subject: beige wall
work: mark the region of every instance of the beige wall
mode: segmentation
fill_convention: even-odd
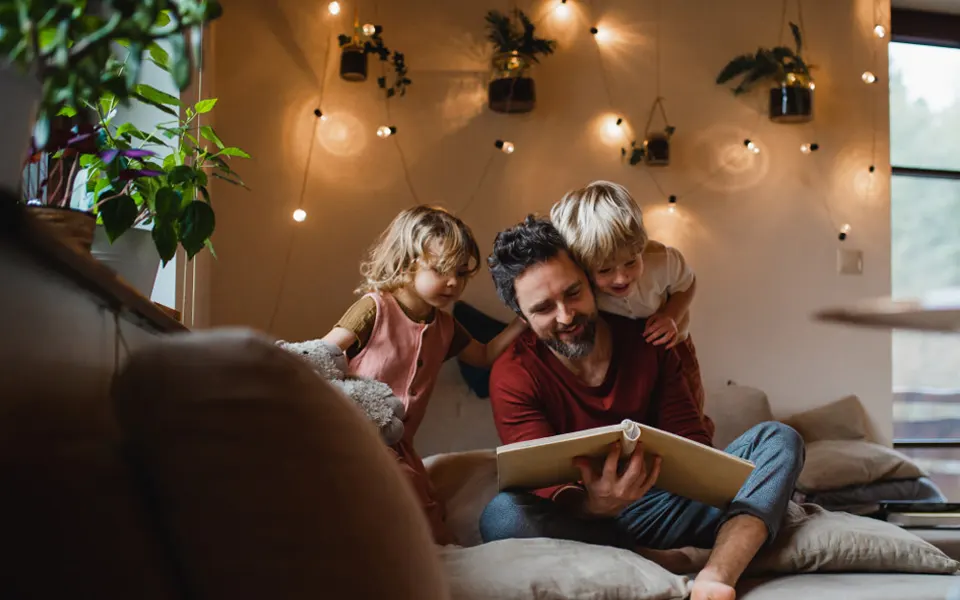
[[[699,274],[693,331],[708,388],[730,380],[764,389],[780,414],[802,410],[853,392],[862,396],[881,434],[890,436],[890,335],[815,324],[809,316],[814,309],[890,291],[889,177],[885,47],[872,37],[873,1],[815,0],[803,3],[810,62],[817,64],[816,121],[806,126],[776,125],[757,112],[766,108],[762,96],[738,99],[712,81],[729,57],[778,42],[781,3],[758,0],[662,2],[662,89],[669,117],[677,129],[672,166],[651,172],[619,163],[619,148],[604,139],[601,126],[611,115],[588,26],[595,20],[613,29],[614,40],[602,50],[616,108],[641,130],[655,96],[655,2],[601,2],[598,19],[588,19],[579,0],[570,0],[576,12],[565,24],[550,16],[539,27],[561,44],[536,70],[539,105],[530,115],[496,115],[485,109],[486,53],[482,19],[487,8],[508,8],[505,2],[423,0],[378,4],[386,43],[405,52],[413,81],[408,97],[392,102],[396,139],[378,140],[374,132],[386,119],[375,81],[352,85],[337,78],[336,56],[323,71],[328,39],[342,30],[354,4],[346,1],[339,21],[326,14],[325,3],[233,1],[218,26],[215,47],[218,131],[224,139],[249,151],[256,159],[238,166],[253,192],[216,187],[218,225],[210,304],[211,323],[267,327],[278,296],[288,244],[292,244],[286,285],[272,333],[290,340],[323,335],[351,301],[362,251],[397,212],[413,202],[394,141],[402,148],[418,200],[460,209],[468,202],[489,160],[489,171],[472,204],[461,214],[474,229],[485,255],[496,232],[532,211],[546,211],[566,190],[601,177],[627,184],[645,208],[652,236],[680,247]],[[308,148],[314,141],[312,112],[323,77],[326,81],[323,109],[331,118],[322,124],[307,184],[307,222],[293,223]],[[485,271],[468,286],[465,299],[503,318],[508,318]],[[840,277],[835,270],[839,247],[864,251],[864,275]],[[681,195],[678,214],[669,214],[650,173],[666,193]],[[872,99],[876,99],[876,175],[867,174],[873,144]],[[517,151],[509,157],[492,147],[498,136],[515,142]],[[880,81],[872,89],[859,80],[864,69],[874,70]],[[763,148],[758,156],[745,152],[741,142],[748,136]],[[849,240],[840,245],[836,231],[845,222],[854,226]],[[805,156],[798,149],[806,140],[820,143],[820,152]],[[552,6],[539,1],[521,6],[537,16]],[[372,20],[373,2],[361,3],[364,20]],[[890,8],[880,1],[884,21]]]

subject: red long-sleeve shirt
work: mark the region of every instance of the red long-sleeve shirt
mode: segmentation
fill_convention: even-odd
[[[643,338],[645,319],[631,319],[604,313],[601,317],[608,323],[612,336],[613,352],[607,375],[599,387],[588,386],[567,369],[545,345],[528,329],[495,361],[490,378],[490,395],[495,423],[502,443],[506,444],[615,424],[629,418],[710,446],[711,440],[703,425],[697,404],[682,375],[680,361],[675,350],[649,344]],[[548,499],[563,485],[535,492]]]

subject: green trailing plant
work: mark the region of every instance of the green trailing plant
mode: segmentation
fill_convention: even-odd
[[[211,126],[199,124],[201,116],[213,110],[217,103],[217,98],[204,99],[192,105],[185,105],[176,97],[146,84],[138,84],[135,89],[137,96],[171,117],[150,131],[142,131],[130,122],[116,123],[117,110],[120,100],[112,94],[106,93],[93,108],[99,119],[93,134],[97,151],[81,154],[79,161],[86,177],[91,206],[112,242],[138,223],[152,224],[152,237],[164,265],[175,256],[178,246],[182,246],[189,259],[206,247],[213,253],[211,238],[215,229],[215,217],[208,189],[211,177],[247,188],[230,164],[232,158],[250,158],[249,154],[235,146],[227,146]],[[125,65],[117,62],[113,69],[123,71]],[[167,64],[166,60],[157,60],[158,64]]]
[[[403,53],[391,49],[385,45],[382,36],[382,27],[378,25],[374,26],[372,32],[367,33],[369,25],[360,26],[356,24],[352,35],[340,34],[338,40],[340,47],[353,46],[361,48],[364,54],[377,56],[381,62],[390,62],[393,68],[393,82],[388,86],[388,77],[382,76],[377,79],[378,86],[384,90],[387,98],[405,95],[407,86],[413,83],[409,76]]]
[[[791,21],[790,26],[795,44],[794,49],[783,46],[771,48],[760,48],[754,53],[740,55],[730,61],[717,76],[716,83],[722,85],[740,76],[740,81],[732,90],[735,95],[740,95],[752,89],[754,85],[762,81],[769,80],[778,85],[795,85],[808,86],[812,80],[809,72],[815,67],[806,64],[802,57],[802,40],[800,28]]]
[[[185,89],[191,80],[192,66],[187,50],[189,37],[199,41],[198,29],[222,15],[222,8],[218,0],[103,0],[96,2],[85,0],[6,0],[0,4],[0,53],[8,62],[37,78],[42,86],[42,96],[34,128],[33,141],[36,148],[49,151],[61,150],[56,146],[51,147],[51,125],[64,109],[74,112],[73,121],[83,124],[89,122],[85,107],[91,104],[96,105],[103,94],[108,93],[122,103],[136,97],[142,62],[147,57],[156,58],[157,41],[167,41],[172,52],[167,65],[178,89]],[[120,76],[106,68],[114,54],[113,43],[125,44],[129,50],[124,71]],[[198,44],[192,44],[194,51],[199,52]]]
[[[556,40],[536,37],[536,27],[522,10],[515,9],[513,17],[496,10],[490,10],[485,17],[487,25],[487,39],[492,43],[497,54],[510,54],[516,56],[522,56],[535,63],[539,62],[538,55],[550,55],[556,50]]]

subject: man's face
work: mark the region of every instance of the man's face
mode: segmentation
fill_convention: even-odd
[[[562,356],[569,358],[581,358],[590,354],[595,344],[598,313],[594,297],[585,273],[571,259],[564,251],[557,256],[527,269],[514,282],[517,301],[522,314],[535,334],[549,347]]]

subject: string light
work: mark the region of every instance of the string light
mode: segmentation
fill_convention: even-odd
[[[886,35],[886,29],[882,24],[877,24],[874,28],[874,33],[877,38],[884,38]]]
[[[560,4],[556,7],[555,12],[556,15],[562,18],[566,18],[570,13],[570,9],[567,4],[567,0],[561,0]]]
[[[515,148],[514,144],[508,141],[501,140],[497,139],[495,143],[496,147],[506,154],[511,154],[514,152]]]
[[[837,238],[841,241],[844,241],[848,236],[852,228],[849,224],[844,224],[841,228]]]
[[[316,117],[320,119],[321,121],[325,121],[327,120],[327,116],[323,114],[321,110],[318,108],[319,109],[315,109],[314,113]]]
[[[861,75],[861,79],[867,84],[872,84],[877,81],[877,77],[870,71],[866,71]]]
[[[810,90],[815,90],[816,87],[815,83],[811,81],[808,86]]]
[[[298,222],[302,222],[306,219],[307,213],[302,209],[299,208],[294,211],[292,216],[294,221]]]
[[[745,139],[743,143],[746,148],[752,152],[756,154],[760,152],[760,148],[755,143],[748,139]]]
[[[339,2],[333,1],[328,4],[328,12],[332,15],[337,15],[340,13],[341,9]]]
[[[870,165],[869,169],[868,169],[871,174],[875,172],[876,168],[875,165]]]
[[[382,138],[386,138],[396,133],[398,129],[394,126],[387,126],[385,125],[378,128],[376,133],[378,137]]]
[[[819,149],[819,145],[816,143],[809,144],[803,144],[800,149],[802,153],[806,154],[808,153],[817,151]]]
[[[677,212],[676,211],[676,205],[677,199],[676,195],[670,195],[668,201],[669,205],[668,210],[668,212],[673,213]]]
[[[376,26],[372,24],[368,23],[363,25],[362,30],[363,34],[367,36],[373,36],[376,32]]]

